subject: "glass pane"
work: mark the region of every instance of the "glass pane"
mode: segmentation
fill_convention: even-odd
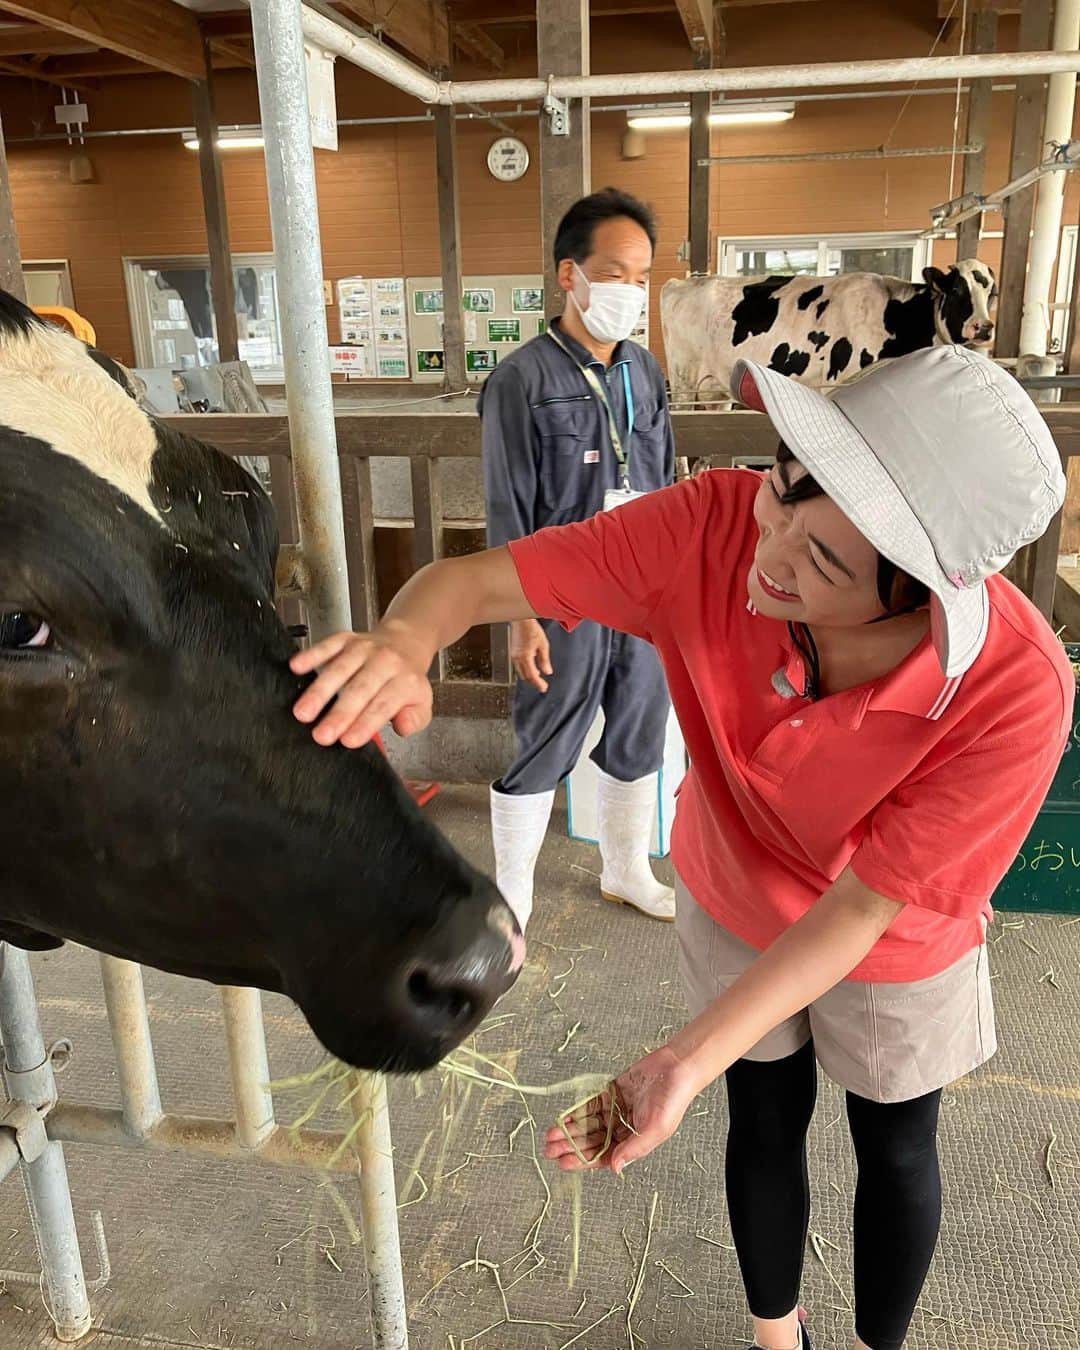
[[[32,307],[42,306],[47,307],[65,306],[67,302],[65,296],[65,273],[60,270],[35,270],[24,270],[23,276],[27,294],[27,302]]]
[[[857,272],[869,272],[908,279],[912,276],[914,248],[910,245],[904,246],[878,248],[870,247],[849,247],[829,250],[829,274]]]
[[[763,249],[736,249],[736,276],[749,276],[766,274],[775,275],[815,275],[818,269],[817,246],[794,245],[790,247],[771,247]]]
[[[185,369],[216,364],[220,359],[208,266],[186,263],[162,268],[144,267],[141,272],[152,346],[151,365]],[[234,268],[234,281],[239,353],[255,373],[279,374],[283,362],[275,275],[273,265],[242,265]]]
[[[210,293],[208,268],[188,264],[164,269],[144,268],[142,274],[151,336],[153,365],[186,368],[213,363],[218,359]]]

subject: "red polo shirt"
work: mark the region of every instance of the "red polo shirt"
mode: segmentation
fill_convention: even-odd
[[[645,638],[659,651],[692,764],[679,795],[672,859],[692,895],[715,920],[760,951],[801,917],[849,864],[864,885],[906,906],[851,977],[868,981],[910,981],[934,975],[982,940],[992,894],[1017,853],[1049,788],[1071,726],[1074,680],[1066,655],[1041,615],[1013,585],[995,576],[989,583],[991,614],[986,644],[971,669],[958,680],[945,680],[928,638],[886,678],[814,701],[777,691],[785,669],[795,690],[804,688],[801,661],[784,623],[749,611],[746,581],[758,537],[751,507],[761,478],[749,470],[716,470],[575,525],[547,530],[509,545],[522,583],[535,612],[571,627],[584,618]]]

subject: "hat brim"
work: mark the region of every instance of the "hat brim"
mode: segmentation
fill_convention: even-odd
[[[931,612],[933,642],[943,671],[948,678],[961,675],[973,664],[985,640],[989,616],[989,600],[984,582],[970,589],[956,586],[941,567],[929,537],[914,511],[867,441],[837,405],[821,393],[754,362],[739,361],[732,374],[732,393],[740,402],[765,412],[785,443],[834,503],[883,556],[924,584],[932,593]]]

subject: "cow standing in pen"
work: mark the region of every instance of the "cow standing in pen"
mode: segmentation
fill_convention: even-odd
[[[826,277],[780,276],[749,278],[698,276],[667,281],[661,294],[661,314],[673,403],[693,403],[727,399],[733,365],[740,359],[750,359],[811,386],[827,388],[847,381],[874,364],[927,347],[951,343],[984,348],[992,345],[997,284],[991,267],[972,258],[947,269],[924,268],[922,284],[865,272]]]
[[[329,1051],[356,1066],[411,1070],[429,1067],[474,1028],[521,967],[524,941],[496,887],[466,863],[421,815],[383,757],[374,748],[352,753],[318,747],[290,713],[304,682],[288,670],[294,647],[274,608],[275,522],[269,498],[234,462],[205,444],[159,424],[135,404],[123,369],[0,292],[0,879],[0,941],[39,951],[73,940],[107,953],[221,984],[250,985],[290,995]]]

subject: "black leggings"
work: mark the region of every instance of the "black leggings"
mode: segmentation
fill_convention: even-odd
[[[816,1063],[812,1041],[795,1054],[770,1064],[738,1060],[726,1074],[730,1120],[726,1162],[726,1181],[730,1220],[751,1313],[758,1318],[775,1319],[788,1315],[798,1302],[810,1208],[805,1140],[816,1101]],[[847,1113],[859,1169],[854,1209],[854,1283],[857,1336],[872,1350],[900,1350],[934,1253],[940,1221],[941,1189],[936,1140],[940,1090],[907,1102],[884,1105],[847,1093]]]

